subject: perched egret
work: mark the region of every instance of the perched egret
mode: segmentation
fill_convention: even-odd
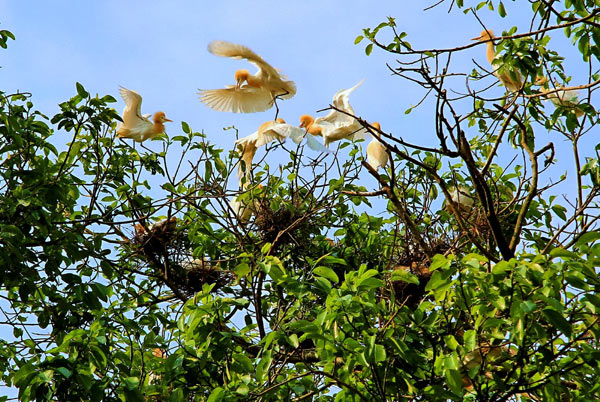
[[[120,93],[126,104],[122,115],[123,123],[118,124],[117,131],[117,136],[121,138],[131,138],[140,143],[147,139],[151,139],[165,131],[164,122],[169,122],[173,121],[165,117],[165,113],[161,111],[155,113],[152,119],[153,123],[149,120],[150,115],[141,115],[141,109],[142,97],[135,91],[120,87]]]
[[[260,203],[259,199],[255,198],[250,200],[246,199],[240,200],[238,195],[230,201],[230,205],[235,215],[240,222],[247,223],[253,215],[258,211],[260,207]],[[258,188],[262,190],[263,186],[259,184]],[[246,184],[242,187],[245,188]]]
[[[560,90],[561,86],[556,86],[558,90],[545,95],[555,106],[569,108],[573,111],[578,118],[584,115],[584,111],[577,107],[580,104],[578,91],[574,90]],[[549,87],[548,79],[545,77],[537,77],[535,84],[540,86],[541,92],[545,94],[551,91]]]
[[[275,140],[284,141],[287,137],[272,129],[274,126],[285,125],[285,120],[281,118],[278,118],[274,121],[267,121],[260,125],[257,131],[245,137],[238,139],[234,144],[241,150],[241,160],[245,163],[246,176],[247,178],[250,171],[253,158],[256,152],[257,148]],[[242,177],[242,167],[240,164],[238,173],[238,177]]]
[[[471,196],[468,188],[463,186],[459,186],[457,187],[453,187],[448,190],[451,200],[458,205],[460,212],[468,212],[472,208],[474,204],[474,200]]]
[[[519,71],[507,68],[502,68],[502,63],[498,59],[493,41],[495,37],[491,30],[484,30],[479,37],[473,38],[471,39],[483,42],[487,42],[487,50],[486,54],[488,62],[493,66],[494,70],[493,74],[498,78],[509,91],[516,92],[520,90],[522,86],[522,79]],[[498,70],[504,70],[501,72]]]
[[[291,138],[298,145],[305,136],[306,131],[300,128],[287,124],[282,118],[278,118],[274,121],[268,121],[262,124],[257,131],[245,137],[239,139],[234,143],[241,150],[241,160],[244,161],[247,178],[250,171],[251,164],[256,151],[259,147],[276,140],[283,143],[287,138]],[[307,136],[307,144],[312,150],[323,152],[329,152],[324,146],[310,136]],[[238,172],[238,177],[242,177],[242,166],[240,165]]]
[[[361,124],[352,116],[355,115],[354,111],[349,102],[349,95],[365,80],[362,80],[352,88],[338,91],[333,98],[332,105],[339,110],[333,109],[329,112],[327,116],[315,119],[309,115],[303,115],[299,118],[301,122],[300,127],[306,129],[308,133],[317,136],[322,136],[326,147],[328,147],[329,143],[347,138],[356,139],[360,139],[364,138],[365,131]]]
[[[380,167],[384,167],[387,165],[389,157],[385,147],[378,139],[380,135],[379,132],[381,129],[379,122],[373,122],[371,125],[377,129],[378,131],[373,131],[373,137],[367,147],[367,161],[371,167],[376,170]]]
[[[245,46],[223,41],[214,41],[209,44],[208,49],[214,55],[236,59],[246,59],[258,68],[257,74],[252,75],[245,69],[238,70],[235,74],[236,85],[227,86],[223,89],[205,90],[199,90],[200,100],[212,109],[225,112],[244,113],[260,112],[271,108],[278,98],[287,99],[295,96],[296,88],[294,82],[290,81],[276,69],[266,62],[258,55]]]

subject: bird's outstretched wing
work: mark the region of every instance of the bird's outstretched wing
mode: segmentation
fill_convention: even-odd
[[[312,135],[307,133],[305,129],[287,124],[275,124],[263,133],[266,138],[273,137],[282,138],[280,137],[291,138],[294,143],[300,144],[304,138],[306,138],[308,147],[313,150],[319,152],[329,152],[329,150]]]
[[[351,93],[363,83],[364,79],[351,88],[338,91],[334,96],[332,101],[332,105],[343,112],[333,109],[325,116],[315,120],[315,124],[321,125],[334,124],[332,125],[349,124],[353,122],[355,119],[347,114],[355,115],[355,112],[349,102],[349,97]]]
[[[318,141],[317,140],[314,135],[307,134],[306,137],[308,147],[312,150],[319,152],[329,153],[331,152],[325,145]]]
[[[208,51],[217,56],[233,58],[234,59],[246,59],[251,63],[258,67],[261,72],[268,77],[281,77],[278,71],[268,63],[260,56],[247,47],[242,45],[224,41],[217,40],[211,42],[208,46]]]
[[[305,130],[295,126],[283,123],[275,123],[266,129],[262,132],[263,142],[262,144],[275,140],[275,139],[290,138],[296,143],[300,142],[305,133]]]
[[[232,86],[223,89],[203,90],[198,90],[199,100],[212,109],[225,112],[244,113],[251,113],[264,111],[272,107],[272,97],[269,91],[260,88],[256,88],[248,86],[244,86],[239,89]]]
[[[141,108],[142,98],[140,94],[133,90],[130,90],[121,86],[120,89],[120,93],[122,97],[126,104],[123,117],[124,121],[127,118],[131,119],[136,117],[143,120],[144,118],[141,112]]]
[[[349,102],[349,97],[351,93],[355,90],[364,82],[364,78],[351,88],[341,90],[336,93],[333,98],[333,105],[337,108],[345,111],[349,113],[354,114],[354,112]]]

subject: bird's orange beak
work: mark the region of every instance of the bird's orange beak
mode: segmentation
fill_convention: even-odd
[[[471,39],[471,40],[476,41],[478,41],[482,39],[482,35],[480,35],[480,36],[472,38]]]
[[[165,117],[164,120],[166,122],[173,122],[173,121]]]

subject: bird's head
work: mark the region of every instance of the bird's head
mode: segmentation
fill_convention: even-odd
[[[167,118],[166,117],[165,113],[161,111],[157,112],[156,112],[153,117],[153,122],[156,123],[172,122],[173,121]]]
[[[248,70],[244,69],[240,69],[235,72],[236,88],[236,89],[240,89],[244,82],[247,82],[248,78],[250,74],[249,74]]]
[[[378,137],[379,137],[379,132],[377,131],[381,131],[381,127],[379,122],[373,122],[372,121],[371,126],[375,128],[377,130],[373,133]]]
[[[314,118],[312,116],[305,114],[300,116],[300,123],[299,127],[308,129],[314,122]]]
[[[545,86],[548,84],[548,80],[547,77],[543,76],[537,76],[535,81],[534,84],[538,86]]]
[[[495,37],[492,31],[490,30],[483,30],[480,36],[471,39],[471,40],[484,42],[494,38]]]

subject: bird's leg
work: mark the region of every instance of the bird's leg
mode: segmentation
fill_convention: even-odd
[[[276,114],[274,120],[276,120],[278,116],[279,112],[279,109],[277,103],[277,99],[290,93],[288,92],[290,91],[284,90],[284,92],[273,97],[272,102],[276,109]]]
[[[272,99],[272,100],[274,107],[275,105],[276,110],[276,114],[274,120],[275,121],[277,120],[279,112],[279,110],[276,100],[278,96],[277,96]]]

